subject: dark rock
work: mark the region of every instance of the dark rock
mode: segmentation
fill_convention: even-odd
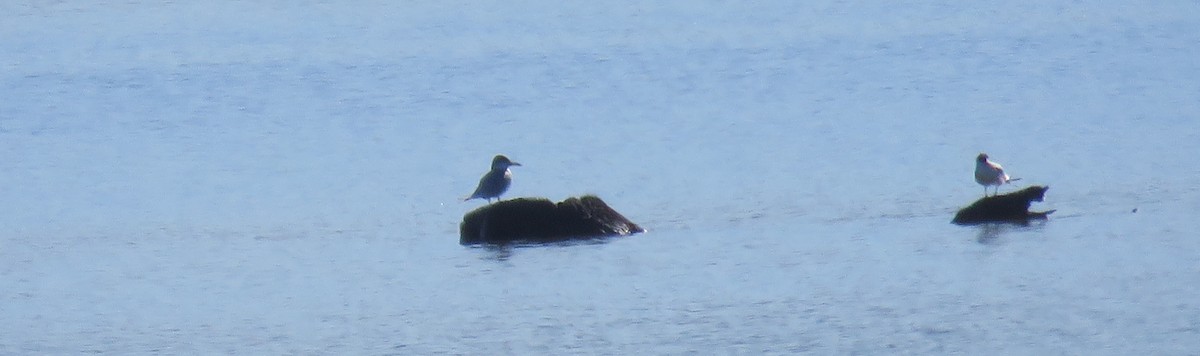
[[[533,243],[542,243],[589,239],[613,236],[621,236],[644,232],[642,228],[630,221],[603,202],[600,198],[591,195],[578,198],[572,197],[556,204],[544,198],[520,198],[501,201],[481,207],[466,214],[460,226],[460,244],[466,245],[479,244],[502,244],[518,242]]]
[[[1001,195],[986,197],[980,199],[969,206],[958,211],[952,222],[956,224],[965,225],[995,222],[1009,222],[1021,224],[1027,224],[1032,220],[1043,220],[1055,210],[1040,212],[1032,212],[1028,210],[1033,201],[1042,202],[1048,186],[1032,186],[1021,190]]]

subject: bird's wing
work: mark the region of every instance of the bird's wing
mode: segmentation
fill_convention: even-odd
[[[997,172],[997,179],[1001,185],[1009,182],[1013,180],[1004,170],[1003,167],[998,164],[993,164]]]
[[[462,199],[465,201],[477,198],[481,198],[480,194],[487,184],[488,174],[485,174],[480,180],[479,184],[478,184],[476,189],[468,196]]]

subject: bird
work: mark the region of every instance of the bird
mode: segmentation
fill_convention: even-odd
[[[500,196],[509,188],[512,178],[512,174],[509,170],[509,166],[521,166],[521,164],[512,161],[507,157],[503,155],[496,155],[493,159],[491,166],[491,170],[483,175],[475,191],[469,196],[462,200],[466,201],[477,198],[484,198],[490,205],[492,197],[500,201]]]
[[[977,183],[983,185],[985,190],[985,197],[989,196],[987,192],[989,186],[996,186],[996,190],[995,194],[998,194],[999,186],[1020,179],[1018,178],[1012,178],[1004,172],[1003,167],[999,164],[989,160],[989,156],[985,153],[981,153],[976,157],[975,179]]]

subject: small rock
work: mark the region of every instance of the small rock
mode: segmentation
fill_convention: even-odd
[[[460,244],[466,245],[481,244],[502,244],[518,242],[541,243],[592,239],[602,237],[623,236],[646,231],[611,208],[599,198],[591,195],[578,198],[573,197],[558,203],[553,203],[543,198],[521,198],[506,200],[484,206],[466,214],[460,226]]]
[[[996,196],[985,197],[958,211],[952,222],[956,224],[967,225],[994,222],[1010,222],[1022,224],[1026,224],[1031,220],[1043,220],[1054,211],[1033,212],[1029,211],[1030,204],[1035,201],[1042,202],[1048,186],[1031,186],[1018,191]]]

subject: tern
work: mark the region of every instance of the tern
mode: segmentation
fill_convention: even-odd
[[[465,201],[477,198],[482,198],[491,203],[491,199],[494,198],[498,201],[500,196],[509,188],[512,180],[512,174],[509,170],[509,166],[521,166],[521,164],[512,161],[504,155],[496,155],[492,162],[490,171],[484,174],[474,192],[462,201]]]

